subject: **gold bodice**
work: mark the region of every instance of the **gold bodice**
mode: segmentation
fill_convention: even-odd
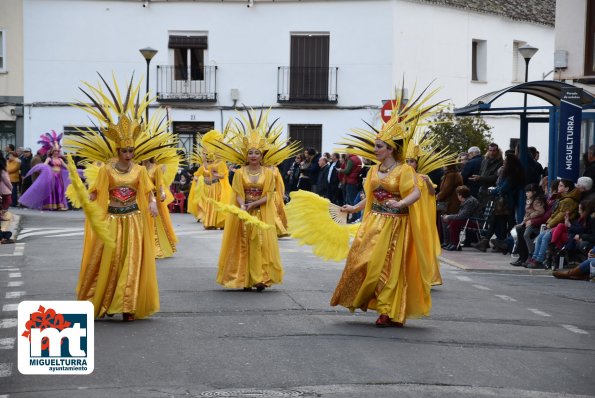
[[[143,167],[135,164],[134,164],[129,172],[125,173],[118,171],[115,167],[115,162],[110,162],[106,166],[109,182],[109,192],[110,202],[126,205],[136,202],[136,192],[138,188],[140,173]]]
[[[404,177],[412,180],[405,182],[408,185],[412,185],[413,169],[407,165],[399,165],[382,177],[378,174],[378,166],[372,167],[368,174],[368,178],[370,178],[371,193],[369,193],[369,200],[373,200],[371,208],[373,212],[385,214],[397,215],[408,214],[408,208],[399,209],[386,206],[386,201],[393,200],[398,201],[402,199],[401,193],[403,189],[401,180]]]
[[[255,201],[262,197],[265,180],[265,168],[261,167],[261,172],[258,176],[258,179],[254,183],[255,176],[250,176],[247,168],[242,168],[242,181],[244,189],[245,195],[245,200],[247,203]]]

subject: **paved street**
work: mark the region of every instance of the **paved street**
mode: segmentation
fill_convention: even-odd
[[[21,218],[18,245],[1,245],[0,267],[0,397],[131,397],[239,396],[250,397],[289,396],[352,397],[530,397],[595,396],[595,283],[557,280],[548,275],[526,275],[467,271],[443,264],[444,285],[433,289],[433,309],[430,318],[409,321],[404,329],[377,329],[374,325],[376,313],[355,313],[327,305],[344,264],[322,261],[290,239],[281,239],[280,247],[286,274],[284,283],[262,293],[225,290],[214,282],[222,231],[206,231],[188,215],[172,215],[180,240],[175,258],[158,261],[162,311],[147,320],[124,323],[115,318],[95,322],[95,370],[90,376],[28,376],[18,373],[16,344],[16,305],[23,300],[73,300],[79,266],[82,241],[83,216],[81,211],[46,213],[18,209]]]

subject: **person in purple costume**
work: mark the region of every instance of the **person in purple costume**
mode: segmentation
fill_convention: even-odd
[[[40,174],[28,190],[19,198],[19,203],[26,207],[45,210],[68,210],[68,205],[65,194],[70,181],[66,167],[65,159],[61,154],[60,149],[55,148],[50,150],[49,155],[44,163],[35,166],[28,172],[27,176],[37,172]]]

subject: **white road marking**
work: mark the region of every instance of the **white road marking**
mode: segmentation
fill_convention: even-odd
[[[16,312],[18,309],[18,304],[6,304],[2,306],[2,311],[7,312]]]
[[[543,316],[546,317],[550,317],[551,315],[542,311],[541,311],[537,309],[531,308],[526,308],[530,311],[537,315]]]
[[[20,233],[17,240],[21,240],[28,237],[33,236],[60,233],[79,231],[80,232],[84,231],[84,228],[62,228],[58,229],[54,228],[55,229],[50,229],[30,232],[24,233]]]
[[[491,289],[485,286],[481,285],[473,285],[473,287],[474,287],[481,290],[487,291],[491,291]]]
[[[12,349],[14,348],[14,344],[15,338],[13,337],[9,338],[0,338],[0,349]]]
[[[22,291],[13,291],[9,292],[6,292],[5,298],[8,299],[20,298],[26,294],[26,292]]]
[[[500,298],[505,301],[516,302],[517,300],[509,296],[505,295],[495,295],[495,296]]]
[[[470,278],[466,276],[457,276],[455,277],[461,281],[470,282],[472,281],[471,278]]]
[[[23,281],[10,281],[7,286],[10,287],[18,287],[23,285]]]
[[[20,272],[15,272],[13,273],[9,273],[8,276],[10,278],[20,278],[22,276]]]
[[[6,319],[1,319],[0,322],[0,329],[3,329],[15,327],[17,326],[17,319],[15,318],[8,318]]]
[[[46,235],[43,237],[64,237],[79,236],[83,236],[84,234],[83,230],[82,232],[77,232],[61,234]]]
[[[0,271],[10,271],[12,272],[21,270],[18,268],[6,268],[4,269],[0,269]]]
[[[572,325],[562,324],[561,326],[566,329],[574,333],[579,334],[584,334],[588,335],[589,334],[588,332],[577,327]]]
[[[13,364],[11,363],[0,363],[0,377],[8,377],[12,375],[12,368]],[[9,396],[7,395],[0,395],[0,398],[6,398]]]

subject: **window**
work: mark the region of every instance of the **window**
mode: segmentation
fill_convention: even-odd
[[[486,71],[487,65],[487,42],[484,40],[478,40],[474,39],[472,42],[472,75],[471,80],[474,81],[483,82],[487,81]]]
[[[4,30],[0,30],[0,72],[5,72],[6,70],[6,46],[5,42],[6,34]]]
[[[322,152],[322,125],[289,125],[289,136],[291,141],[299,141],[304,149],[311,148],[309,147],[315,148],[318,152]]]
[[[174,69],[175,67],[174,76],[175,80],[204,80],[205,51],[208,47],[208,39],[206,35],[195,36],[183,35],[170,35],[168,46],[173,55]]]
[[[516,41],[516,39],[513,43],[512,64],[513,62],[512,69],[512,82],[524,82],[524,78],[525,70],[526,65],[524,59],[521,55],[518,50],[521,47],[527,43],[524,41]]]
[[[214,129],[214,122],[173,122],[173,131],[180,141],[178,146],[184,150],[186,159],[189,159],[193,151],[193,149],[196,143],[196,136],[198,133],[203,134],[213,129]]]
[[[319,101],[328,101],[329,95],[329,53],[330,37],[328,33],[291,34],[290,67],[290,100]]]
[[[595,1],[588,1],[587,4],[586,29],[585,48],[585,65],[584,76],[591,76],[595,75]]]

